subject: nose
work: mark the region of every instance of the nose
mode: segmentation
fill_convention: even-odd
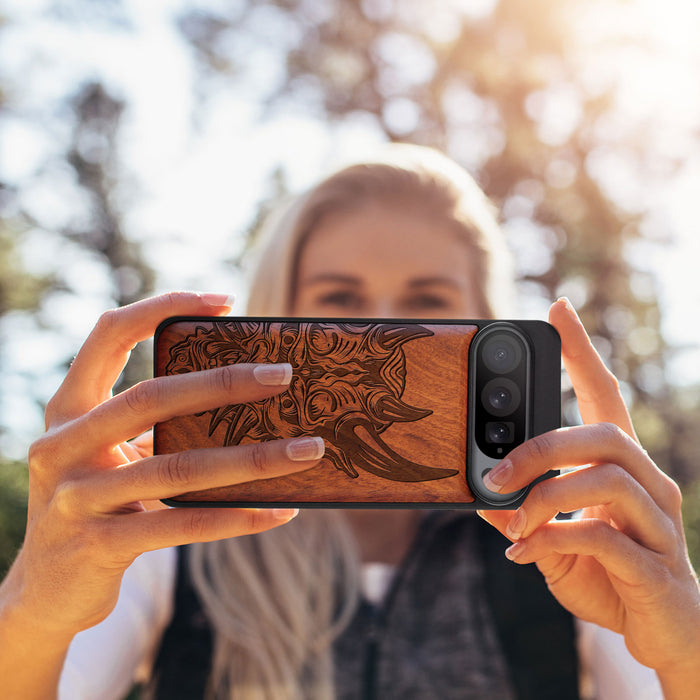
[[[380,299],[375,299],[368,305],[367,312],[370,317],[377,318],[397,318],[401,315],[391,299],[382,298]]]

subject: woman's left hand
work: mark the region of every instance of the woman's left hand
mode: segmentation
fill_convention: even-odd
[[[629,651],[639,662],[656,669],[668,697],[686,697],[683,687],[694,693],[700,685],[700,588],[688,556],[681,516],[681,493],[676,483],[658,468],[638,442],[616,378],[606,369],[569,302],[561,299],[550,308],[550,321],[561,335],[563,360],[575,391],[584,425],[556,430],[534,438],[517,447],[484,479],[488,488],[505,493],[516,491],[551,469],[577,468],[536,484],[517,511],[483,511],[479,514],[516,543],[507,549],[507,556],[518,563],[535,563],[544,576],[551,592],[572,614],[623,634]],[[565,521],[552,520],[557,513],[581,510],[581,518]]]

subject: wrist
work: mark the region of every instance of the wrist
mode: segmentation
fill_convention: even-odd
[[[27,598],[22,561],[21,551],[0,586],[0,638],[5,639],[10,636],[16,644],[22,646],[26,643],[30,648],[45,647],[52,647],[58,649],[67,649],[77,631],[52,628],[42,616],[40,612],[35,610]]]
[[[3,680],[3,697],[45,700],[56,696],[59,681],[68,648],[73,638],[72,633],[47,629],[40,616],[35,613],[22,597],[22,577],[18,567],[14,567],[0,587],[0,676]]]
[[[696,655],[686,663],[680,663],[672,668],[656,670],[665,700],[695,700],[700,684],[700,655]]]

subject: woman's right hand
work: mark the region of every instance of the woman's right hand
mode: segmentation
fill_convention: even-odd
[[[29,458],[30,484],[27,527],[24,545],[1,590],[0,604],[22,612],[25,619],[34,621],[44,634],[67,638],[105,618],[116,604],[123,572],[143,551],[197,541],[206,541],[259,532],[286,522],[296,514],[292,509],[149,509],[146,502],[178,495],[183,492],[278,476],[306,469],[316,464],[324,449],[319,438],[270,441],[262,444],[206,449],[149,457],[127,440],[150,429],[154,423],[232,403],[254,401],[283,392],[289,384],[288,367],[273,371],[261,382],[259,368],[276,366],[246,364],[147,380],[113,397],[111,391],[135,344],[151,336],[160,321],[171,315],[218,315],[229,311],[225,296],[175,292],[104,313],[86,341],[46,411],[46,433],[32,445]],[[291,442],[297,449],[288,451]]]

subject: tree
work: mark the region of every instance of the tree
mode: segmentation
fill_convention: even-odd
[[[664,368],[680,349],[668,346],[660,330],[661,313],[653,278],[640,260],[663,243],[665,232],[655,222],[644,197],[655,184],[672,175],[680,160],[667,154],[656,137],[665,130],[654,118],[630,122],[620,108],[615,50],[649,51],[647,44],[624,31],[625,22],[607,21],[608,13],[634,9],[623,0],[600,4],[574,0],[495,0],[487,2],[404,0],[241,0],[235,3],[202,3],[180,12],[177,25],[199,72],[193,85],[198,110],[204,114],[217,90],[245,91],[264,105],[269,118],[295,110],[335,125],[362,123],[388,140],[420,143],[444,149],[473,173],[502,213],[503,226],[516,256],[526,314],[542,315],[548,301],[564,292],[572,298],[602,355],[623,383],[641,439],[657,461],[686,487],[698,478],[700,387],[668,385]],[[47,230],[46,235],[66,242],[72,253],[100,262],[114,303],[124,304],[153,290],[156,275],[124,221],[130,207],[128,170],[122,161],[121,124],[129,104],[98,76],[84,82],[65,98],[62,120],[67,138],[54,157],[80,195],[80,216]],[[0,189],[0,213],[6,217],[0,235],[13,240],[1,249],[0,315],[21,308],[31,314],[55,293],[78,293],[59,269],[46,277],[26,275],[21,269],[22,237],[37,227],[31,211],[17,210],[15,193],[27,184],[5,183]],[[120,2],[90,4],[84,0],[59,0],[49,5],[54,16],[112,25],[129,32],[129,14]],[[148,374],[150,362],[143,354],[134,358],[123,380],[128,384]],[[273,199],[286,190],[284,173],[278,170],[270,187]],[[566,420],[577,420],[572,401],[565,402]],[[7,88],[0,84],[0,120]],[[253,217],[252,234],[261,218]]]
[[[121,170],[118,141],[120,119],[125,105],[100,82],[88,82],[63,99],[71,128],[63,153],[48,156],[22,183],[0,182],[0,322],[3,328],[0,345],[10,332],[9,320],[26,320],[22,328],[32,327],[36,335],[49,332],[55,322],[41,310],[56,295],[80,296],[81,292],[73,287],[73,281],[80,278],[82,265],[89,259],[98,260],[110,282],[115,305],[127,304],[150,293],[154,285],[154,272],[145,261],[139,244],[129,239],[124,230],[123,219],[126,206],[122,193],[127,179]],[[7,458],[0,450],[0,571],[11,562],[23,535],[26,512],[27,481],[26,464],[19,460]],[[22,195],[44,180],[51,180],[50,169],[56,167],[67,175],[75,202],[85,205],[82,212],[79,206],[65,223],[47,227],[46,222],[38,220]],[[38,232],[42,241],[51,242],[68,258],[50,272],[38,274],[28,272],[24,264],[28,237]],[[138,347],[121,378],[121,385],[130,385],[150,375],[151,360],[147,347]],[[4,413],[14,410],[18,397],[10,394],[8,382],[3,382],[3,394],[0,399]],[[13,111],[12,90],[0,90],[0,117]],[[39,383],[36,377],[25,377],[24,390],[41,404],[45,399],[34,385]],[[4,420],[0,425],[0,437],[10,437]],[[71,359],[71,355],[64,357],[64,373]]]
[[[118,149],[119,122],[125,105],[123,101],[112,96],[102,83],[91,82],[82,86],[69,101],[74,117],[72,135],[65,158],[75,172],[78,184],[87,195],[89,203],[89,216],[78,225],[66,227],[61,233],[65,237],[98,254],[104,263],[107,274],[111,277],[116,306],[123,306],[149,295],[154,289],[155,273],[142,255],[141,246],[126,235],[122,220],[127,206],[119,195],[125,188],[127,178],[120,168]],[[129,386],[150,375],[151,359],[147,348],[141,344],[135,350],[118,386]]]
[[[228,10],[191,11],[181,15],[179,27],[196,54],[205,85],[218,90],[226,79],[232,87],[251,68],[243,51],[253,37],[285,66],[284,76],[264,94],[270,113],[296,105],[317,110],[319,117],[341,122],[363,115],[383,131],[387,139],[420,143],[445,149],[472,171],[503,213],[504,226],[520,263],[520,282],[527,296],[544,301],[565,292],[573,297],[590,332],[628,392],[633,408],[643,413],[642,432],[662,415],[665,426],[672,418],[673,393],[660,378],[669,352],[660,331],[660,315],[651,277],[631,265],[627,251],[644,237],[645,203],[620,201],[601,172],[614,157],[643,170],[653,141],[643,126],[631,130],[633,137],[606,138],[604,126],[615,119],[615,83],[589,86],[576,21],[586,4],[576,0],[501,1],[477,14],[467,12],[463,3],[440,3],[360,1],[247,0]],[[648,433],[658,457],[675,476],[688,481],[693,470],[672,448],[674,439]],[[630,42],[629,37],[620,36],[617,43]]]
[[[198,59],[204,92],[235,84],[251,70],[245,50],[253,38],[285,67],[280,78],[263,93],[270,113],[297,107],[336,123],[362,118],[374,124],[388,140],[414,142],[443,149],[467,167],[502,211],[504,228],[517,255],[523,296],[540,300],[532,306],[543,314],[545,302],[565,293],[571,296],[603,357],[622,382],[641,439],[657,462],[687,488],[689,521],[697,522],[697,487],[700,438],[694,428],[700,420],[700,387],[672,387],[664,378],[664,368],[678,350],[668,346],[661,333],[658,297],[651,274],[634,264],[634,250],[662,244],[644,200],[631,196],[619,182],[625,178],[649,185],[673,173],[680,162],[656,148],[655,134],[664,128],[654,122],[626,123],[617,106],[614,70],[593,80],[579,25],[588,4],[577,0],[502,0],[469,10],[465,3],[394,2],[381,0],[245,0],[229,10],[189,11],[181,16],[179,26]],[[646,51],[645,41],[621,32],[601,36],[600,51],[627,48]],[[566,419],[577,420],[572,394],[565,402]],[[692,554],[700,562],[700,548]]]

